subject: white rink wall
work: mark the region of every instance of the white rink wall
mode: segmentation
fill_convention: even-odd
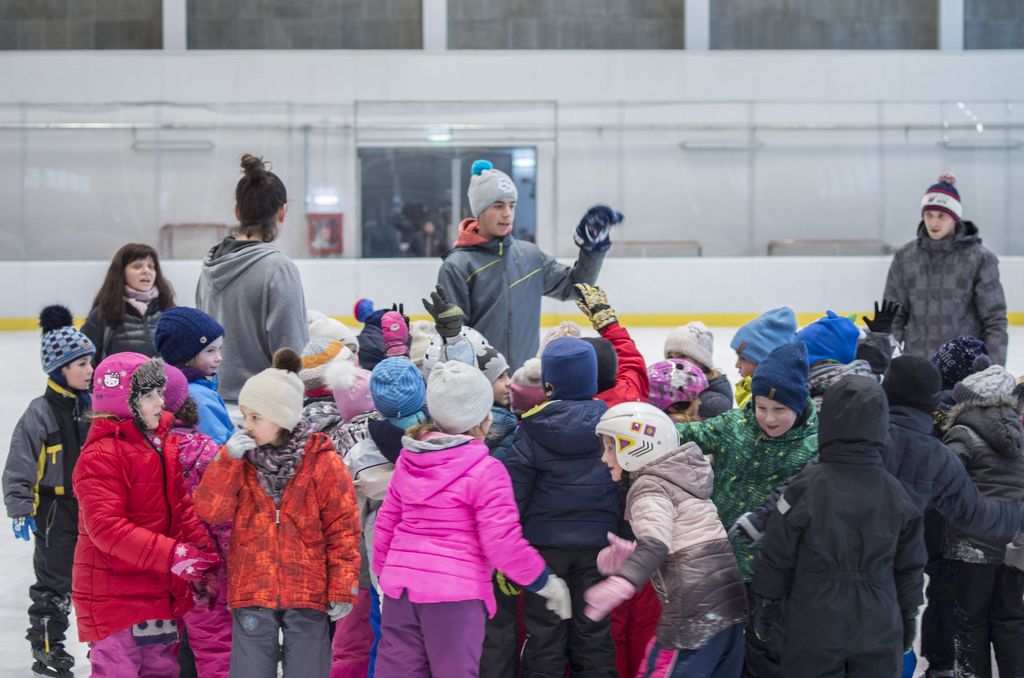
[[[704,317],[709,325],[728,326],[742,324],[744,316],[787,304],[800,314],[821,315],[828,309],[843,313],[868,311],[882,293],[890,257],[754,257],[750,258],[607,258],[598,282],[608,291],[612,304],[630,326],[673,325],[692,317]],[[411,315],[424,314],[420,301],[433,287],[440,262],[436,259],[318,260],[295,260],[302,277],[307,305],[353,325],[352,306],[361,297],[371,298],[380,307],[403,301]],[[66,304],[78,318],[86,315],[109,262],[95,261],[0,262],[0,326],[9,329],[33,329],[33,318],[44,305],[57,302]],[[1001,276],[1012,324],[1024,324],[1024,257],[1007,256],[1000,259]],[[160,264],[176,290],[178,304],[192,305],[201,262],[174,260]],[[556,322],[554,315],[579,316],[574,303],[544,299],[545,321]]]

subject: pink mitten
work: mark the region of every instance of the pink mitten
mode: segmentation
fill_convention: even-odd
[[[396,311],[388,311],[381,317],[381,326],[383,337],[386,347],[386,353],[388,357],[408,355],[409,351],[408,343],[409,329],[401,313]]]
[[[170,571],[174,574],[187,582],[197,582],[202,580],[204,572],[219,564],[219,557],[214,553],[201,550],[194,545],[185,543],[177,543],[173,550]]]
[[[636,547],[636,543],[619,537],[610,531],[607,535],[610,546],[603,548],[598,555],[596,563],[599,571],[602,575],[609,576],[615,574],[621,567],[626,560],[634,551]]]
[[[599,621],[605,617],[616,607],[636,594],[636,588],[622,577],[612,576],[589,588],[584,594],[584,600],[587,604],[584,612],[585,616],[593,621]]]

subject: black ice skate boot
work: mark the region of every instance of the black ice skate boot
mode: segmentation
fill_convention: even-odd
[[[42,676],[50,676],[60,678],[70,678],[74,675],[71,670],[75,662],[74,657],[67,653],[62,643],[58,642],[51,645],[47,648],[46,644],[33,648],[33,657],[35,661],[32,668],[34,674]]]

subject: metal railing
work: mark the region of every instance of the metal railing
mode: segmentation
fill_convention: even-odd
[[[767,256],[819,256],[823,255],[842,256],[875,256],[891,254],[891,247],[882,240],[874,239],[782,239],[770,241],[767,247]]]

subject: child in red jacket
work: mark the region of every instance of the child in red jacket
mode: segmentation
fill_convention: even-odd
[[[80,508],[79,537],[75,551],[72,593],[80,640],[91,643],[90,657],[93,677],[177,675],[177,620],[193,606],[188,586],[201,593],[204,574],[219,563],[206,531],[196,517],[184,486],[174,437],[169,435],[174,416],[162,411],[165,377],[162,362],[133,352],[110,355],[97,366],[93,379],[95,418],[72,477]]]
[[[576,284],[577,305],[590,320],[600,338],[582,338],[594,347],[598,360],[598,392],[595,398],[603,401],[610,407],[627,402],[646,402],[650,394],[649,377],[644,359],[627,331],[619,322],[614,310],[609,306],[606,293],[599,287],[583,284]],[[649,582],[638,594],[616,608],[611,615],[612,634],[616,649],[615,664],[620,676],[634,676],[644,656],[648,642],[654,634],[663,608]],[[620,522],[620,535],[629,539],[633,537],[625,520]],[[624,503],[628,484],[624,482],[620,490],[621,499]]]

